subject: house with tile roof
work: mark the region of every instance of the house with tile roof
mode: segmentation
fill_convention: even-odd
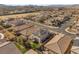
[[[24,54],[39,54],[37,52],[32,49],[31,49]]]
[[[44,45],[45,48],[50,51],[58,54],[70,53],[71,51],[72,43],[72,39],[68,36],[60,33],[58,34],[47,43]]]

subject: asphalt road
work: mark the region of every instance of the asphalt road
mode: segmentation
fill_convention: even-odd
[[[54,27],[49,26],[39,23],[32,21],[28,21],[30,22],[41,27],[46,28],[53,31],[65,34],[71,36],[74,40],[75,36],[76,35],[71,34],[66,32],[65,29],[72,24],[73,21],[72,20],[68,20],[70,21],[66,21],[63,25],[62,23],[61,27],[57,28],[52,28]]]

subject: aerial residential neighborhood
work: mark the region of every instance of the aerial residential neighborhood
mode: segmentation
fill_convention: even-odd
[[[79,7],[76,6],[79,6],[79,5],[73,5],[59,6],[61,7],[57,6],[28,6],[30,5],[26,6],[10,6],[4,5],[3,7],[5,8],[0,7],[0,54],[79,54]]]

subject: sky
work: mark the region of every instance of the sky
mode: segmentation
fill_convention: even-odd
[[[79,0],[0,0],[0,4],[13,5],[53,5],[62,4],[60,5],[65,4],[63,5],[72,4],[79,4]]]

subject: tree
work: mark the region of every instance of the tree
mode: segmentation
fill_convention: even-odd
[[[24,38],[22,36],[18,36],[17,38],[16,36],[16,42],[22,45],[24,45]]]

